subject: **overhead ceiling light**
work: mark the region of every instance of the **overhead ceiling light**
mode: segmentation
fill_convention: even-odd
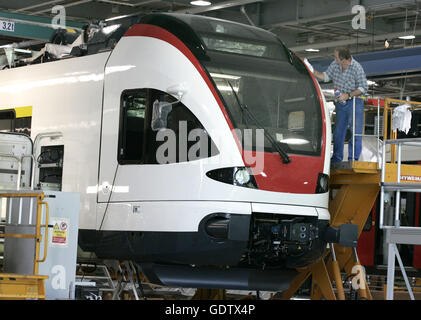
[[[305,49],[306,52],[318,52],[321,50],[317,49],[309,48],[310,49]]]
[[[106,22],[116,20],[127,17],[129,17],[129,15],[119,15],[121,16],[117,16],[109,18],[105,20]]]
[[[31,50],[21,49],[17,48],[13,50],[17,52],[31,54],[32,52]]]
[[[399,39],[408,40],[415,39],[415,35],[407,35],[403,36],[400,36]]]
[[[200,6],[206,6],[211,5],[211,2],[209,1],[197,0],[195,1],[191,1],[190,3],[191,5]]]

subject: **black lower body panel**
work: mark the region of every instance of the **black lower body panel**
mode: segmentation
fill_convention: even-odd
[[[198,232],[147,232],[79,230],[79,245],[85,251],[95,252],[97,257],[105,259],[132,260],[141,266],[143,272],[151,282],[168,286],[199,288],[218,288],[248,290],[282,291],[288,288],[291,280],[296,276],[295,268],[306,266],[320,259],[326,247],[324,236],[329,221],[319,220],[315,217],[289,217],[263,214],[243,215],[215,213],[204,218],[200,224]]]
[[[79,230],[79,244],[83,251],[93,251],[99,258],[103,258],[149,262],[183,264],[214,265],[236,265],[241,259],[247,248],[249,237],[250,215],[218,214],[210,214],[200,223],[198,232],[147,232],[113,231]],[[206,227],[218,225],[218,221],[222,229],[226,228],[225,232],[218,232],[218,238],[210,235]],[[225,219],[229,222],[224,225]]]

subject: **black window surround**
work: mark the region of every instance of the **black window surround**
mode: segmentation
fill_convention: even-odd
[[[169,94],[159,90],[148,88],[136,89],[124,90],[121,95],[120,108],[119,131],[117,154],[117,160],[120,165],[161,164],[187,162],[217,155],[219,151],[196,116],[182,103]],[[180,146],[180,139],[183,139],[183,133],[180,127],[184,125],[188,133],[198,128],[203,134],[199,140],[204,136],[208,139],[206,146],[208,147],[205,153],[199,152],[190,159],[191,153],[187,157],[180,152],[184,150]],[[157,152],[163,149],[157,149],[165,143],[171,143],[166,139],[157,138],[158,131],[171,130],[175,135],[175,144],[172,149],[176,151],[176,155],[164,163],[157,161]],[[165,112],[161,110],[159,113],[162,117],[162,123],[157,120],[156,111],[157,106],[164,106]],[[199,143],[198,139],[195,141],[186,141],[187,150],[191,150],[192,145]],[[157,128],[158,124],[162,126]]]

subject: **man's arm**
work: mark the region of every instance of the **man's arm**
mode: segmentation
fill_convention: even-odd
[[[327,82],[330,80],[329,75],[332,74],[332,70],[333,68],[332,64],[330,65],[326,71],[327,72],[320,72],[314,69],[314,68],[308,61],[306,57],[304,60],[304,62],[312,73],[320,80]]]
[[[368,85],[366,77],[364,70],[360,64],[358,68],[357,67],[356,78],[356,85],[357,89],[352,92],[359,90],[359,94],[354,94],[356,95],[365,94],[368,90]]]
[[[320,80],[325,81],[325,74],[324,72],[320,72],[314,69],[314,75]]]

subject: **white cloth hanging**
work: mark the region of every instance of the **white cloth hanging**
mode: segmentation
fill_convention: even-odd
[[[408,104],[404,104],[395,108],[392,114],[392,130],[396,130],[396,129],[404,132],[407,134],[409,131],[411,127],[411,122],[412,114],[410,110],[408,109],[412,106]]]

